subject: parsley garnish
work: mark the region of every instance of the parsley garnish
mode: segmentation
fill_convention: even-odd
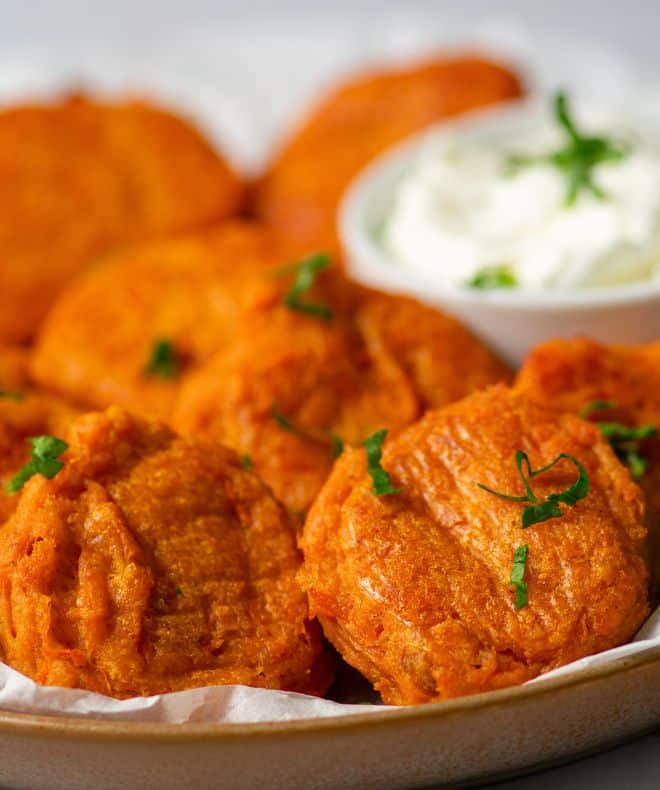
[[[295,279],[289,290],[284,294],[283,303],[289,309],[310,314],[327,321],[331,319],[332,313],[331,308],[324,304],[302,301],[301,296],[313,285],[319,271],[331,265],[330,257],[324,253],[317,253],[296,264],[294,269],[295,273]]]
[[[577,459],[566,453],[561,453],[549,464],[536,470],[532,470],[528,455],[519,449],[514,457],[526,494],[521,496],[505,494],[478,483],[478,487],[501,498],[513,501],[531,503],[522,512],[522,528],[525,529],[531,526],[564,515],[558,503],[562,503],[572,506],[587,496],[589,489],[589,479],[585,469]],[[564,491],[548,495],[541,502],[532,490],[531,481],[536,477],[548,471],[564,459],[571,461],[578,470],[578,477],[575,483]],[[516,549],[510,578],[510,582],[515,588],[517,610],[528,605],[528,590],[524,579],[528,550],[527,545],[521,545]]]
[[[240,455],[240,458],[242,467],[247,471],[251,471],[253,468],[253,462],[250,455],[246,454]]]
[[[527,545],[519,545],[515,551],[510,578],[510,582],[515,590],[515,606],[516,610],[520,610],[528,605],[528,588],[524,579],[529,549]]]
[[[275,403],[271,405],[271,417],[282,429],[288,432],[310,441],[326,444],[329,440],[331,456],[335,460],[343,451],[344,444],[342,438],[331,432],[328,437],[321,430],[317,433],[306,430],[296,425],[280,411]]]
[[[647,467],[647,461],[640,452],[640,442],[645,439],[656,437],[659,433],[657,426],[650,424],[637,427],[629,427],[619,422],[596,422],[602,433],[609,441],[617,457],[629,467],[633,479],[638,480],[645,474]],[[612,401],[595,400],[585,405],[580,411],[579,416],[586,419],[596,411],[617,409],[617,403]]]
[[[163,339],[155,341],[152,348],[151,355],[144,369],[146,375],[168,379],[173,378],[177,375],[179,366],[173,345],[169,340]]]
[[[566,134],[567,140],[563,147],[542,156],[511,156],[507,162],[514,171],[521,167],[539,163],[548,164],[556,168],[565,176],[567,183],[565,204],[568,208],[573,205],[582,191],[590,192],[597,199],[604,199],[606,195],[600,186],[594,181],[593,171],[596,166],[608,162],[620,161],[628,155],[630,151],[628,147],[602,136],[586,136],[578,130],[571,116],[566,95],[560,92],[554,96],[554,113],[556,121]]]
[[[388,432],[385,428],[369,436],[363,443],[366,450],[368,472],[373,480],[372,491],[377,496],[395,494],[399,493],[402,489],[393,487],[390,480],[389,473],[381,466],[382,447]]]
[[[615,402],[603,400],[594,400],[587,404],[580,410],[579,415],[582,419],[587,419],[594,411],[611,410],[616,409],[617,405]]]
[[[16,401],[22,401],[25,397],[24,393],[16,390],[4,389],[0,389],[0,399],[6,399]]]
[[[494,490],[480,483],[476,484],[482,489],[501,498],[519,502],[527,502],[532,503],[522,511],[522,528],[525,529],[535,524],[554,518],[561,517],[563,513],[558,503],[562,503],[573,506],[587,495],[589,488],[589,479],[585,469],[578,460],[571,455],[564,453],[560,454],[549,464],[536,470],[532,470],[528,455],[519,449],[515,456],[516,464],[526,492],[523,496],[508,495]],[[531,480],[551,469],[563,459],[568,460],[575,465],[578,471],[578,477],[575,483],[563,492],[550,494],[541,502],[531,489]],[[526,476],[523,466],[528,470]]]
[[[505,266],[487,266],[478,271],[467,283],[467,287],[487,290],[501,288],[515,288],[518,284],[516,277],[509,267]]]
[[[332,432],[330,437],[331,443],[331,452],[333,459],[337,458],[342,454],[344,447],[344,443],[341,437],[333,433]]]
[[[285,431],[298,435],[304,435],[302,431],[289,420],[278,408],[276,404],[272,404],[271,409],[271,416],[276,423]]]
[[[175,588],[175,592],[177,596],[178,597],[184,597],[184,594],[182,589],[178,586]]]
[[[21,490],[27,481],[37,473],[51,480],[65,465],[58,458],[68,448],[68,444],[62,440],[51,436],[32,437],[27,440],[32,446],[31,458],[13,478],[6,484],[6,489],[10,494],[14,494]]]

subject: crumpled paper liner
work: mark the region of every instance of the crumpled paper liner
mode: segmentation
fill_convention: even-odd
[[[95,719],[171,723],[248,723],[286,721],[380,711],[386,706],[363,704],[345,704],[297,693],[253,688],[238,685],[209,687],[127,700],[119,700],[83,690],[41,686],[4,664],[0,664],[0,709],[41,715],[86,717]],[[542,683],[557,676],[580,672],[590,667],[637,655],[660,645],[660,608],[658,608],[637,635],[633,642],[574,662],[535,679],[530,683]]]

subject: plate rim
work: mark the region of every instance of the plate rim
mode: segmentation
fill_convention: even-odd
[[[335,733],[366,729],[398,727],[402,724],[450,717],[496,706],[510,706],[570,688],[588,685],[613,676],[655,666],[660,676],[660,646],[654,646],[636,655],[623,657],[539,683],[525,684],[434,703],[403,707],[374,712],[281,721],[248,723],[180,723],[144,722],[113,719],[43,715],[0,710],[0,734],[26,735],[56,738],[69,735],[79,739],[106,742],[122,741],[152,743],[190,742],[246,739],[273,739],[295,735],[299,737],[314,735],[327,731]]]

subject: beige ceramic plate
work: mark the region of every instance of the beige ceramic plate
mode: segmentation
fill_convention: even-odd
[[[99,721],[0,713],[0,785],[4,787],[52,790],[105,789],[148,790],[223,788],[275,790],[297,788],[398,788],[463,785],[522,772],[603,748],[660,725],[660,648],[549,681],[432,705],[320,720],[254,725],[173,725]]]

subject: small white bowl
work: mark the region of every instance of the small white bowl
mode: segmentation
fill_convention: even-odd
[[[382,290],[410,294],[429,304],[443,309],[460,319],[510,363],[518,365],[533,346],[548,339],[584,336],[607,343],[618,344],[642,343],[660,339],[660,282],[641,282],[615,286],[586,288],[569,292],[549,289],[541,291],[514,289],[482,291],[435,280],[410,271],[392,259],[376,240],[376,231],[387,213],[396,186],[408,171],[421,148],[429,144],[433,137],[460,130],[468,135],[501,132],[524,117],[529,105],[521,102],[508,108],[476,112],[449,124],[445,123],[412,137],[378,159],[362,172],[347,191],[339,213],[340,235],[346,252],[348,272],[354,279]],[[653,125],[660,141],[660,128]]]

